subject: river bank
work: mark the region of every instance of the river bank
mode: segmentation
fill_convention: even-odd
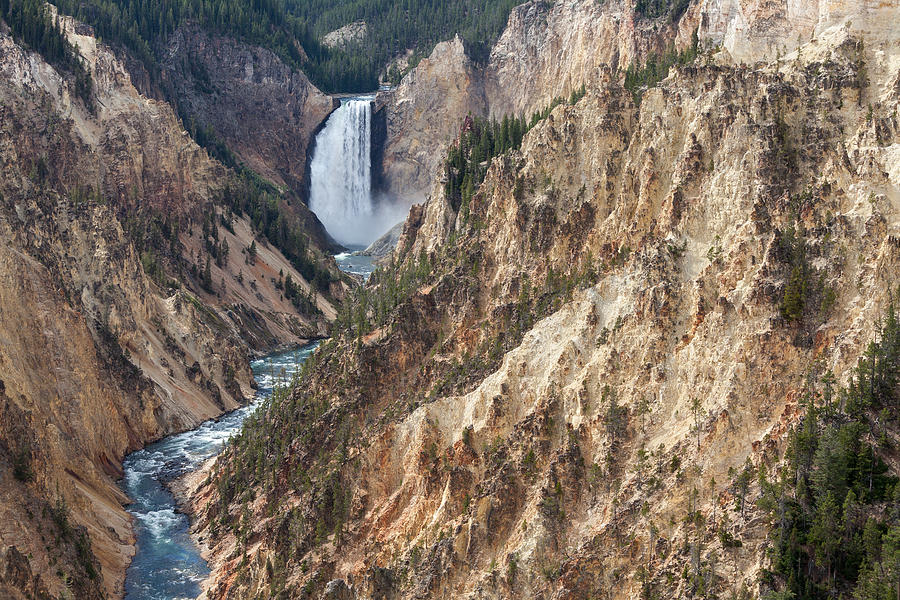
[[[205,537],[199,533],[198,518],[199,512],[205,508],[208,498],[199,496],[197,492],[210,473],[216,461],[217,456],[204,461],[196,470],[187,472],[180,476],[168,482],[166,486],[171,493],[175,501],[177,511],[187,517],[190,523],[188,531],[191,539],[196,546],[202,559],[206,562],[209,568],[213,557]],[[212,581],[207,576],[199,584],[201,590],[197,600],[205,600],[207,590]],[[215,569],[210,568],[211,573],[215,572]]]
[[[209,468],[229,438],[240,430],[244,420],[267,398],[278,385],[287,384],[319,342],[314,342],[299,348],[271,355],[250,364],[259,387],[253,402],[215,419],[209,420],[194,429],[165,438],[127,456],[123,464],[125,475],[119,485],[133,502],[126,508],[133,518],[136,551],[126,573],[125,600],[162,600],[199,596],[209,572],[201,539],[192,539],[188,514],[195,514],[197,507],[184,505],[185,492],[196,481],[199,485],[206,477],[204,468]]]

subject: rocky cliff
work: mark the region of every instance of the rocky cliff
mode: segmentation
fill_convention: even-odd
[[[220,199],[233,174],[199,148],[181,126],[169,105],[138,94],[122,61],[86,28],[65,17],[60,24],[83,56],[93,78],[92,109],[74,94],[70,78],[15,42],[0,23],[0,193],[0,435],[0,596],[97,598],[121,596],[125,565],[134,550],[130,521],[122,506],[127,500],[117,486],[123,454],[167,433],[184,429],[239,405],[254,391],[247,355],[324,334],[333,299],[344,293],[338,277],[328,295],[317,292],[280,252],[259,240],[247,217],[235,214]],[[280,274],[291,275],[311,304],[300,312],[278,287]],[[210,266],[210,248],[218,254]]]
[[[650,19],[641,15],[634,2],[578,0],[554,2],[534,0],[512,10],[506,28],[483,65],[472,65],[459,41],[440,43],[429,59],[405,78],[394,92],[383,93],[378,105],[383,105],[390,128],[382,169],[383,185],[394,197],[423,199],[429,192],[441,157],[467,113],[500,119],[505,115],[529,115],[544,108],[556,97],[566,98],[581,85],[596,83],[606,68],[623,70],[632,64],[641,64],[648,56],[662,54],[670,44],[682,49],[690,44],[693,31],[697,31],[702,47],[721,47],[733,62],[751,64],[786,56],[798,47],[838,26],[879,39],[891,37],[893,2],[874,8],[857,3],[767,3],[712,0],[691,3],[676,18]]]
[[[394,196],[422,200],[428,192],[445,150],[466,114],[485,115],[501,120],[504,115],[529,115],[544,108],[556,97],[566,97],[582,85],[596,82],[605,68],[622,69],[651,52],[660,52],[678,37],[678,29],[670,23],[642,19],[635,13],[631,2],[596,2],[591,0],[558,2],[536,0],[512,9],[506,28],[491,51],[487,64],[477,66],[469,60],[459,39],[439,44],[429,57],[403,79],[397,89],[382,95],[378,103],[385,106],[389,131],[382,170],[385,187]],[[691,29],[679,43],[683,46],[689,42]]]
[[[161,51],[161,61],[167,82],[172,85],[174,95],[183,114],[198,128],[204,128],[216,136],[246,166],[276,184],[292,191],[298,198],[305,199],[309,184],[306,172],[309,152],[315,136],[327,117],[338,104],[337,100],[320,92],[302,73],[290,67],[271,51],[207,32],[196,26],[185,26],[169,37]],[[302,203],[296,203],[291,212],[322,244],[327,237],[317,220]]]
[[[322,44],[331,48],[339,48],[350,45],[359,43],[364,40],[368,33],[368,24],[364,21],[356,21],[339,28],[324,35],[321,40]]]
[[[784,493],[773,501],[765,472],[778,473],[788,436],[823,371],[830,370],[844,385],[876,333],[900,274],[900,47],[897,32],[878,27],[900,16],[896,2],[873,10],[859,2],[844,17],[818,24],[813,38],[776,61],[745,64],[726,51],[710,50],[643,93],[639,107],[612,68],[600,68],[575,106],[560,105],[528,132],[520,148],[495,157],[465,212],[436,184],[428,203],[412,210],[392,263],[340,320],[345,332],[320,348],[292,393],[271,403],[257,429],[248,429],[198,484],[192,504],[214,568],[207,597],[441,598],[760,597],[775,589],[771,528],[786,518]],[[896,475],[897,427],[890,426],[882,453]],[[735,474],[746,468],[745,487]],[[697,5],[684,18],[698,19]]]
[[[445,149],[465,114],[483,114],[486,109],[483,84],[476,67],[466,54],[462,40],[458,36],[452,40],[438,44],[430,56],[424,60],[403,79],[398,87],[390,92],[377,94],[375,109],[387,123],[381,165],[374,165],[380,172],[380,183],[394,199],[409,203],[418,202],[424,199],[424,187],[441,165]]]

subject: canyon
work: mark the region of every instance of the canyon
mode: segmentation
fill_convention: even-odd
[[[516,9],[486,68],[470,60],[460,39],[441,44],[392,91],[375,100],[388,132],[383,165],[387,185],[428,194],[410,213],[393,256],[338,320],[340,331],[315,354],[289,396],[269,405],[260,420],[188,486],[189,504],[213,570],[205,597],[468,598],[774,597],[767,478],[782,469],[789,440],[826,371],[848,386],[898,289],[900,214],[900,38],[897,2],[772,5],[710,1],[689,4],[674,23],[650,23],[627,4],[608,2],[531,3]],[[485,178],[468,201],[450,195],[443,156],[479,125],[466,117],[535,110],[583,84],[585,95],[562,102],[529,129],[520,146],[488,160]],[[648,89],[624,89],[619,69],[672,45],[686,49],[695,30],[700,54]],[[885,432],[887,448],[898,442],[896,427]],[[742,469],[752,477],[743,493],[737,479]],[[896,474],[896,455],[885,454]]]
[[[7,597],[121,597],[125,566],[135,549],[130,520],[122,505],[128,500],[116,484],[124,454],[164,435],[186,429],[245,403],[255,387],[247,358],[324,335],[337,303],[349,284],[315,241],[325,239],[324,231],[304,205],[311,245],[332,280],[324,293],[316,289],[278,249],[260,240],[249,215],[235,214],[222,196],[234,174],[193,142],[167,103],[139,93],[121,56],[95,38],[91,29],[61,16],[61,28],[83,56],[93,78],[93,107],[87,106],[75,95],[70,78],[14,41],[8,30],[0,30],[0,164],[0,227],[4,233],[0,258],[0,458],[4,470],[0,496],[0,595]],[[283,275],[291,278],[312,303],[302,313],[275,284]],[[310,111],[313,102],[320,121],[331,111],[331,99],[319,93],[296,110]],[[272,160],[268,173],[280,173],[278,159],[259,143],[260,161]],[[201,284],[205,255],[209,287]],[[220,252],[210,265],[210,247]],[[287,170],[280,180],[292,181]]]
[[[159,74],[73,17],[52,14],[93,79],[89,99],[80,94],[72,75],[28,48],[0,21],[0,594],[10,598],[120,598],[136,540],[120,480],[124,455],[246,404],[256,391],[249,360],[323,338],[289,386],[275,393],[219,455],[171,484],[211,571],[201,598],[766,598],[790,591],[777,571],[775,532],[789,502],[772,492],[796,455],[796,437],[822,397],[850,397],[876,344],[882,344],[900,283],[900,9],[898,1],[737,1],[532,0],[512,9],[505,28],[484,56],[458,35],[439,44],[393,87],[339,114],[341,100],[318,90],[300,68],[309,58],[296,42],[298,64],[245,38],[183,19],[154,43]],[[376,236],[354,239],[315,216],[313,170],[329,189],[364,187],[367,201],[410,206],[407,219],[366,250],[383,266],[370,277],[342,273],[331,254]],[[859,440],[875,448],[889,478],[900,472],[900,416],[886,406]],[[342,138],[315,162],[316,138],[326,134],[329,116],[357,124],[356,156],[337,170]],[[367,35],[365,22],[355,21],[322,38],[333,52]],[[490,122],[513,116],[526,124],[520,135],[492,133]],[[888,525],[897,496],[868,505]]]

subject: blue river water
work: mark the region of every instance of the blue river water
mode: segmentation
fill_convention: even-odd
[[[346,272],[360,276],[366,282],[370,275],[374,272],[375,268],[373,257],[348,252],[344,252],[334,257],[340,269]]]
[[[189,533],[189,522],[186,516],[177,512],[175,500],[163,483],[197,468],[206,460],[220,452],[224,443],[239,430],[245,418],[255,410],[279,382],[287,382],[316,347],[317,342],[295,350],[272,355],[253,362],[251,366],[259,387],[253,402],[218,419],[205,422],[195,429],[171,436],[128,455],[123,464],[125,475],[120,485],[133,501],[126,509],[133,515],[137,540],[135,556],[126,573],[125,600],[176,600],[196,598],[201,593],[200,584],[210,573]]]

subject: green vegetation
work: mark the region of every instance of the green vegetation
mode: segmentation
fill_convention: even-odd
[[[455,210],[462,210],[463,216],[467,215],[469,203],[476,189],[484,179],[491,159],[521,146],[523,136],[540,121],[546,119],[555,107],[566,102],[563,98],[556,97],[547,107],[535,113],[527,121],[524,117],[504,116],[502,121],[488,120],[478,117],[467,117],[458,140],[449,150],[445,165],[445,195]],[[573,105],[587,93],[583,84],[579,89],[573,90],[568,100],[568,104]]]
[[[216,203],[207,203],[200,208],[202,249],[196,257],[185,257],[179,236],[182,231],[193,231],[195,217],[181,217],[164,213],[148,206],[132,211],[125,221],[125,229],[136,249],[146,273],[163,289],[177,288],[190,274],[206,292],[216,293],[216,285],[212,280],[211,267],[213,263],[221,268],[228,263],[231,251],[224,236],[220,236],[219,226],[233,232],[233,218],[246,215],[259,240],[277,247],[317,293],[330,297],[330,285],[337,279],[321,262],[301,224],[292,223],[279,192],[246,170],[226,185]],[[70,195],[74,205],[97,200],[101,197],[92,191],[78,188]],[[293,289],[285,294],[303,311],[313,315],[318,310],[306,302],[306,297],[292,296]],[[245,249],[247,261],[252,265],[256,257],[256,241],[252,241],[249,248]]]
[[[609,442],[605,458],[607,473],[611,475],[618,474],[621,464],[620,456],[629,420],[629,412],[627,407],[618,404],[616,390],[607,384],[601,391],[601,403],[605,408],[602,416],[602,420]]]
[[[181,224],[177,218],[148,209],[142,212],[136,212],[128,217],[123,224],[126,233],[131,240],[140,258],[145,272],[161,288],[166,289],[178,287],[178,281],[183,280],[185,276],[181,256],[181,246],[178,237]],[[169,270],[174,274],[175,280],[170,279],[165,265],[171,266]],[[87,194],[88,199],[93,196]]]
[[[511,149],[519,149],[522,138],[527,129],[525,120],[521,118],[504,116],[502,122],[488,121],[479,117],[466,119],[457,143],[450,147],[445,165],[445,194],[455,212],[461,209],[465,212],[477,186],[483,181],[491,159]]]
[[[24,445],[19,451],[15,452],[12,458],[13,466],[13,474],[16,479],[22,482],[28,482],[33,480],[34,474],[32,467],[32,462],[31,449],[29,445]]]
[[[782,241],[789,258],[791,268],[791,272],[784,290],[781,306],[781,314],[787,321],[798,321],[802,319],[809,294],[809,284],[811,277],[811,268],[806,258],[806,249],[804,241],[798,237],[793,227],[786,231]]]
[[[370,277],[368,286],[356,288],[352,296],[341,306],[335,322],[335,329],[360,341],[361,337],[386,323],[389,316],[396,307],[411,296],[428,278],[432,272],[431,262],[427,254],[422,252],[416,261],[409,261],[402,266],[393,262],[388,266],[377,269]]]
[[[322,314],[315,302],[315,292],[312,286],[308,293],[304,293],[300,285],[294,282],[290,274],[284,277],[280,274],[279,279],[276,283],[276,289],[283,290],[284,297],[291,301],[300,314],[309,315]]]
[[[806,414],[791,434],[785,467],[770,481],[763,467],[758,474],[761,490],[760,506],[768,515],[772,525],[771,568],[765,575],[765,583],[778,590],[768,597],[807,599],[851,597],[861,600],[895,600],[900,584],[900,485],[896,476],[890,473],[885,458],[897,459],[896,431],[900,420],[900,394],[897,386],[900,369],[900,328],[892,302],[883,325],[878,328],[876,338],[861,357],[847,387],[838,390],[830,371],[812,378],[805,395]],[[748,483],[745,479],[740,485],[742,501]]]
[[[312,0],[308,1],[260,0],[250,3],[233,0],[183,0],[162,4],[149,4],[140,0],[60,0],[58,4],[61,11],[93,26],[103,39],[125,47],[144,64],[154,81],[160,83],[160,69],[156,53],[165,43],[166,38],[182,25],[194,22],[211,31],[229,35],[271,49],[290,65],[303,69],[314,83],[326,92],[359,92],[377,89],[379,75],[391,59],[408,49],[416,50],[418,57],[430,51],[436,43],[460,33],[474,57],[483,59],[505,25],[511,9],[518,0],[463,0],[459,2],[366,0]],[[368,26],[366,39],[346,49],[330,49],[319,43],[318,38],[329,31],[358,20],[365,20]]]
[[[650,19],[655,19],[665,17],[672,23],[676,23],[690,4],[689,0],[636,0],[634,7],[637,14]]]
[[[670,68],[674,65],[683,65],[692,63],[698,55],[699,45],[697,30],[692,33],[692,45],[678,53],[672,44],[663,54],[650,54],[643,66],[631,65],[626,69],[624,84],[625,88],[632,93],[635,105],[639,106],[643,92],[647,89],[653,87],[668,76]]]
[[[236,0],[217,2],[206,0],[150,4],[136,0],[59,0],[57,4],[61,12],[72,15],[95,28],[97,35],[107,41],[125,47],[146,67],[154,81],[159,81],[160,69],[154,52],[161,43],[180,26],[189,23],[197,23],[212,31],[231,35],[272,49],[291,64],[298,65],[302,62],[302,52],[294,42],[299,42],[304,48],[311,41],[303,23],[289,16],[284,3],[277,0],[261,0],[251,3],[243,3]]]
[[[75,92],[89,110],[94,111],[92,95],[92,79],[77,49],[70,44],[61,30],[58,20],[51,18],[49,7],[41,0],[0,0],[0,15],[10,28],[15,39],[41,54],[47,61],[65,74],[70,75],[74,81]]]
[[[363,20],[368,24],[368,35],[358,45],[342,50],[306,47],[311,59],[307,69],[314,81],[329,90],[356,91],[376,89],[378,75],[389,61],[407,49],[415,50],[413,65],[417,58],[429,53],[436,43],[450,38],[458,33],[465,42],[468,52],[477,62],[486,60],[491,47],[506,24],[510,10],[520,2],[516,0],[462,0],[455,2],[442,2],[433,0],[397,2],[390,0],[311,0],[288,7],[288,12],[309,24],[312,32],[317,37],[354,21]]]
[[[250,503],[258,493],[266,493],[271,501],[266,509],[272,515],[285,493],[294,493],[303,499],[303,504],[293,509],[279,512],[274,530],[276,547],[288,549],[292,556],[301,556],[308,550],[334,534],[336,542],[340,539],[349,509],[349,490],[343,470],[349,463],[350,448],[356,438],[353,416],[342,408],[333,409],[326,399],[296,393],[291,386],[279,386],[261,408],[248,417],[239,435],[229,441],[210,478],[218,492],[218,503],[208,507],[213,535],[226,528],[232,531],[242,546],[253,536]],[[321,368],[322,352],[308,358],[299,377],[308,377],[312,369]],[[322,428],[310,428],[309,424],[317,422],[327,413],[334,434]],[[280,566],[272,564],[274,573]],[[306,450],[298,454],[298,446]]]
[[[49,517],[56,526],[59,536],[58,541],[70,541],[74,544],[78,561],[87,576],[92,580],[96,580],[99,576],[95,557],[92,551],[91,544],[84,527],[73,525],[70,519],[70,510],[67,503],[57,490],[56,502],[49,508]]]
[[[795,216],[791,224],[779,233],[778,246],[782,259],[789,267],[780,307],[780,311],[783,318],[790,323],[801,324],[805,321],[810,322],[826,317],[836,300],[835,291],[826,285],[824,275],[812,266],[809,257],[810,249],[807,243],[804,230]],[[816,199],[813,190],[807,189],[802,193],[791,198],[793,215],[798,214],[804,205],[808,205]]]
[[[279,249],[301,275],[323,294],[329,295],[329,286],[335,279],[331,272],[320,264],[310,247],[308,235],[290,217],[283,206],[283,200],[275,189],[263,182],[257,177],[246,171],[226,187],[223,193],[222,203],[235,215],[240,216],[246,214],[257,234]]]

